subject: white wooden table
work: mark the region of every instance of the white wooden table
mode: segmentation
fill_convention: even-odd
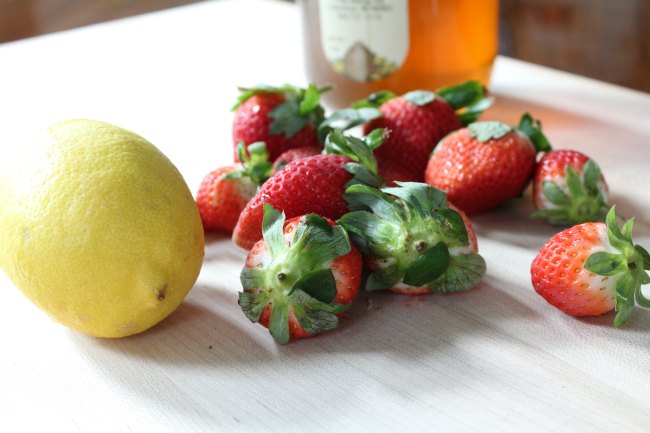
[[[554,309],[532,291],[528,269],[535,253],[557,229],[527,217],[531,210],[529,193],[520,201],[474,219],[488,271],[483,283],[470,292],[449,296],[404,297],[393,294],[362,295],[339,330],[280,348],[262,327],[250,324],[237,306],[238,276],[245,255],[224,236],[208,236],[203,272],[184,304],[164,322],[141,335],[119,340],[95,339],[66,330],[38,310],[0,273],[0,431],[30,431],[309,432],[313,431],[422,432],[650,432],[650,311],[637,310],[624,329],[613,329],[611,316],[577,320]],[[11,158],[12,147],[25,131],[74,116],[105,120],[140,133],[162,149],[180,169],[194,192],[205,172],[231,161],[230,120],[237,85],[294,83],[305,84],[300,47],[298,15],[292,4],[258,0],[203,3],[42,37],[0,45],[0,158]],[[580,149],[600,162],[620,211],[637,217],[636,240],[650,247],[650,96],[504,58],[498,58],[491,87],[498,101],[484,118],[515,122],[525,109],[540,119],[555,147]]]

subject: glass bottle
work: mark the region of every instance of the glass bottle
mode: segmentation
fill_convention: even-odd
[[[329,83],[334,89],[322,96],[328,108],[339,109],[380,90],[390,90],[398,94],[417,89],[435,90],[440,87],[459,83],[471,79],[477,79],[487,86],[498,45],[498,0],[298,0],[302,21],[306,69],[309,81],[321,86]]]

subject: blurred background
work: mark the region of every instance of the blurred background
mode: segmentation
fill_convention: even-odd
[[[559,69],[650,93],[650,0],[501,0],[500,53],[515,58]],[[203,1],[221,1],[217,0],[0,0],[0,43],[22,39],[81,26]]]

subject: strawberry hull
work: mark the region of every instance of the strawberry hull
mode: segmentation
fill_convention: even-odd
[[[352,179],[352,175],[343,168],[345,164],[352,161],[343,155],[316,155],[291,162],[267,181],[248,204],[240,216],[233,232],[233,242],[242,248],[249,250],[262,236],[263,207],[266,202],[285,214],[287,218],[313,213],[334,220],[338,219],[349,210],[343,197],[346,183]]]
[[[239,295],[239,304],[248,319],[267,328],[277,342],[283,345],[297,338],[311,337],[338,327],[340,318],[347,310],[359,291],[362,271],[362,258],[355,246],[351,244],[346,231],[331,220],[312,214],[292,218],[287,221],[284,215],[269,205],[264,205],[263,238],[256,242],[247,257],[245,265],[240,275],[243,290]]]

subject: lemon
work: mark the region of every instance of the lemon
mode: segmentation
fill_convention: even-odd
[[[198,209],[185,181],[174,165],[155,146],[136,134],[104,122],[89,120],[69,120],[49,127],[27,146],[15,151],[10,158],[3,158],[0,179],[0,265],[9,278],[31,301],[57,321],[72,329],[97,337],[123,337],[144,331],[162,320],[178,307],[194,284],[200,271],[204,249],[204,236]]]

